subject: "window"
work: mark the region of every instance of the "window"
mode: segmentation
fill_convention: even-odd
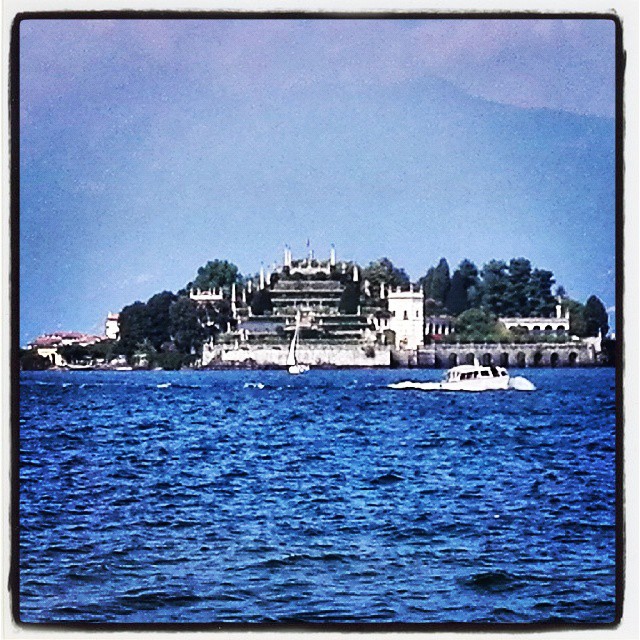
[[[406,309],[404,312],[403,320],[408,320],[408,313]]]
[[[419,310],[416,310],[416,318],[419,318]]]

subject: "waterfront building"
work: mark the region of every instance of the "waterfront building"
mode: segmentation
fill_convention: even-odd
[[[239,311],[238,335],[241,341],[248,342],[287,340],[295,327],[296,315],[300,313],[303,339],[319,341],[352,342],[375,342],[376,330],[372,317],[363,311],[360,301],[361,295],[358,269],[344,262],[338,265],[334,245],[327,260],[316,259],[312,249],[304,259],[294,259],[291,249],[286,245],[281,266],[272,265],[266,270],[261,266],[259,280],[261,290],[267,290],[271,307],[270,311],[259,317],[251,316],[250,307]],[[348,286],[356,299],[352,312],[348,313],[340,306]]]
[[[388,326],[395,335],[395,347],[412,351],[424,344],[424,295],[422,290],[401,291],[399,287],[394,291],[389,291],[387,297],[388,309],[390,316]]]
[[[430,316],[425,318],[425,333],[427,338],[432,339],[448,335],[455,332],[455,318],[447,315],[440,316]]]
[[[562,310],[561,302],[559,299],[556,308],[555,318],[533,317],[509,317],[499,318],[499,320],[508,330],[519,330],[527,333],[531,332],[536,333],[551,333],[553,332],[561,334],[569,331],[570,323],[570,317],[568,309]]]
[[[307,312],[316,311],[314,312],[330,315],[335,315],[339,313],[340,301],[345,288],[338,280],[325,279],[321,280],[301,280],[280,278],[270,291],[274,315],[295,315],[296,311]],[[322,266],[317,268],[311,267],[313,274],[323,273]]]
[[[105,335],[107,339],[116,340],[118,339],[120,331],[119,320],[119,313],[115,313],[109,312],[105,324]]]
[[[33,350],[40,356],[48,360],[55,366],[65,366],[67,363],[63,356],[59,352],[60,347],[72,345],[77,345],[85,347],[99,342],[105,339],[105,336],[99,336],[80,332],[60,331],[39,336],[28,345],[29,349]]]

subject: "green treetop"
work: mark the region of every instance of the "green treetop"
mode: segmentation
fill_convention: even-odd
[[[410,283],[410,279],[404,269],[395,267],[389,258],[384,257],[372,262],[362,270],[362,280],[368,280],[371,284],[374,291],[379,291],[380,284],[383,283],[388,287],[395,289],[398,286],[402,288],[408,287]]]
[[[230,288],[233,283],[242,283],[242,278],[236,265],[225,260],[220,260],[216,259],[199,268],[195,280],[186,287],[204,290],[222,288]]]
[[[482,289],[481,306],[497,316],[502,316],[507,315],[503,312],[506,307],[505,300],[509,282],[506,263],[501,260],[492,260],[484,265],[481,273],[482,279]]]
[[[600,331],[603,338],[606,336],[609,330],[608,318],[608,314],[604,305],[600,299],[596,296],[592,295],[588,299],[584,307],[584,314],[586,325],[586,335],[591,336],[597,336]]]

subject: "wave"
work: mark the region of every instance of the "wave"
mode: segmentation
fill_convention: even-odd
[[[392,472],[388,472],[372,480],[371,479],[371,484],[377,485],[390,484],[402,481],[404,480],[404,477],[396,473]]]
[[[502,570],[496,570],[477,573],[469,577],[465,582],[465,584],[477,590],[486,591],[498,591],[509,590],[517,587],[519,582],[516,576]]]

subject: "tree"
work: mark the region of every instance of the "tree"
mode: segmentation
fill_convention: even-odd
[[[378,294],[380,288],[380,284],[384,283],[389,288],[394,289],[398,287],[404,288],[408,287],[410,283],[410,279],[404,269],[396,267],[393,264],[388,258],[384,257],[370,263],[362,272],[362,280],[366,279],[370,282],[375,293]]]
[[[234,327],[238,323],[233,317],[231,308],[231,304],[229,300],[222,300],[209,303],[199,304],[197,308],[199,321],[207,338],[215,338],[219,333],[227,331],[228,327]]]
[[[131,305],[125,306],[120,313],[119,320],[120,329],[119,340],[119,350],[130,360],[135,351],[137,345],[143,342],[149,334],[150,326],[149,316],[145,303],[137,301]]]
[[[597,336],[600,331],[603,338],[606,336],[609,329],[608,318],[608,314],[604,305],[597,296],[593,295],[588,298],[584,308],[584,314],[586,326],[586,336]]]
[[[450,286],[450,271],[446,258],[441,258],[433,273],[433,278],[431,284],[431,288],[430,297],[443,305],[444,305]]]
[[[93,360],[97,360],[110,361],[114,355],[115,341],[113,340],[103,340],[87,346],[87,350],[90,358]]]
[[[452,277],[448,294],[445,302],[445,306],[448,312],[454,315],[458,315],[468,308],[468,304],[467,291],[465,287],[465,281],[464,277],[459,270],[456,270]]]
[[[539,317],[549,317],[553,314],[556,304],[556,300],[552,292],[552,287],[555,282],[552,271],[534,269],[531,274],[528,290],[529,306],[529,311],[532,316]]]
[[[449,291],[445,302],[445,306],[449,312],[454,315],[458,315],[478,302],[479,293],[480,287],[477,267],[471,262],[465,259],[461,263],[451,279]]]
[[[515,316],[526,317],[530,315],[529,295],[530,291],[531,268],[531,264],[529,260],[525,258],[515,258],[510,261],[508,271],[508,283],[505,295],[503,313],[509,316]]]
[[[251,299],[251,303],[250,304],[253,315],[265,315],[266,312],[271,312],[273,308],[270,292],[267,288],[255,291]]]
[[[493,314],[483,309],[470,309],[460,314],[456,321],[456,337],[463,340],[478,341],[482,341],[493,338],[499,331],[499,327]]]
[[[357,313],[357,309],[360,302],[360,291],[358,282],[349,281],[345,284],[345,289],[343,290],[339,304],[339,309],[341,313],[353,315]]]
[[[149,339],[145,338],[142,342],[138,344],[131,358],[131,362],[134,367],[147,369],[155,366],[155,360],[157,355],[157,351]]]
[[[189,298],[182,297],[173,302],[169,310],[171,335],[174,343],[181,353],[188,354],[199,351],[202,345],[205,335],[198,316],[198,304]]]
[[[482,290],[481,305],[487,310],[499,317],[505,315],[504,311],[506,307],[505,298],[509,282],[507,272],[507,266],[505,262],[500,260],[492,260],[484,265],[481,273],[482,281]]]
[[[431,297],[431,290],[435,269],[434,267],[430,267],[425,275],[421,277],[418,281],[418,283],[424,293],[425,301]]]
[[[45,370],[52,366],[51,360],[40,355],[39,355],[35,349],[21,350],[20,351],[20,368],[23,370]]]
[[[90,353],[87,347],[79,344],[70,344],[61,346],[58,348],[58,352],[67,363],[84,363],[90,359]]]
[[[176,295],[169,291],[164,291],[151,297],[146,304],[146,309],[148,317],[148,326],[146,336],[150,341],[156,350],[160,349],[161,345],[171,338],[169,310],[172,304],[177,299]]]
[[[220,260],[216,259],[208,262],[203,266],[199,268],[195,280],[187,286],[187,289],[193,288],[206,290],[223,287],[230,288],[233,282],[240,283],[242,279],[237,266],[225,260]]]
[[[587,326],[585,316],[585,307],[580,303],[569,298],[563,300],[562,306],[569,312],[569,328],[570,334],[580,337],[585,337],[587,334]]]

